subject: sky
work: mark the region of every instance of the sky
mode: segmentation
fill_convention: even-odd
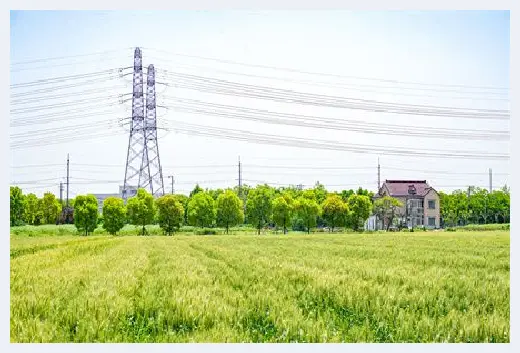
[[[509,110],[509,11],[235,11],[12,11],[10,28],[11,90],[10,140],[11,148],[11,184],[38,195],[46,191],[59,194],[59,182],[65,180],[67,153],[70,157],[70,194],[116,193],[124,178],[129,132],[128,122],[131,115],[132,71],[134,48],[141,47],[144,67],[153,64],[156,70],[160,156],[166,192],[171,192],[170,174],[175,177],[175,192],[188,193],[198,181],[203,188],[231,187],[237,185],[239,155],[245,184],[269,183],[276,186],[301,184],[311,187],[317,180],[332,191],[361,187],[376,191],[378,158],[381,166],[381,179],[424,179],[437,190],[450,191],[473,185],[489,188],[489,168],[493,169],[493,187],[498,188],[509,182],[509,158],[444,158],[412,154],[425,151],[436,153],[463,151],[473,156],[488,153],[509,157],[509,139],[471,139],[475,134],[510,133],[509,120],[453,116],[437,116],[373,111],[373,102],[468,109]],[[337,99],[363,100],[363,109],[340,106],[311,105],[307,101],[284,101],[246,97],[243,90],[229,93],[230,84],[247,84],[263,92],[267,89],[282,89],[288,95],[304,93],[311,97],[331,96]],[[324,140],[349,147],[360,145],[371,147],[370,153],[323,149]],[[291,114],[307,126],[274,123],[278,113]],[[219,129],[218,136],[188,134],[186,124],[194,124],[188,130],[207,133],[211,127]],[[367,133],[367,124],[379,130],[389,127],[400,134]],[[230,140],[227,131],[254,137],[248,141]],[[214,104],[233,107],[230,114],[215,114]],[[278,145],[294,137],[305,141],[297,147]],[[244,118],[236,108],[257,110],[253,118]],[[258,144],[259,134],[271,135],[271,144]],[[227,92],[211,82],[216,79],[227,81]],[[302,116],[320,117],[319,123],[312,126]],[[403,149],[410,154],[388,155],[391,149]],[[270,120],[258,119],[258,110],[267,111]],[[431,138],[424,131],[441,131],[443,136]],[[420,128],[422,133],[414,137],[403,132]]]

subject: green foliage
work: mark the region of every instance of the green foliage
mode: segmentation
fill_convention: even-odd
[[[199,191],[193,196],[189,202],[188,207],[188,221],[190,225],[202,227],[207,227],[212,226],[214,222],[216,217],[216,213],[215,202],[211,196],[203,191]]]
[[[272,205],[273,220],[277,226],[282,227],[285,235],[287,232],[287,226],[292,218],[293,212],[293,200],[290,194],[285,194],[285,195],[274,198]]]
[[[56,224],[60,213],[62,209],[62,207],[58,199],[56,199],[55,195],[48,192],[44,194],[41,204],[40,204],[43,214],[43,221],[42,219],[43,224]]]
[[[41,200],[37,198],[38,197],[34,194],[31,193],[26,196],[26,201],[24,211],[24,222],[29,225],[38,225],[42,223],[43,217],[43,210],[41,206]]]
[[[203,229],[196,230],[195,233],[197,235],[214,235],[218,234],[218,231],[215,229],[205,228],[201,228]]]
[[[191,190],[189,197],[190,199],[195,195],[201,192],[205,192],[204,191],[197,183],[195,187],[192,191]]]
[[[20,188],[11,186],[10,189],[10,225],[13,226],[19,225],[23,222],[24,214],[25,202],[25,198]]]
[[[152,224],[154,220],[156,211],[153,196],[143,189],[138,189],[136,196],[130,198],[127,202],[127,213],[129,221],[132,225],[141,226],[142,230],[141,234],[144,235],[146,234],[146,225]]]
[[[353,230],[356,231],[361,228],[370,215],[372,210],[372,205],[370,200],[368,196],[360,195],[356,195],[349,196],[347,203],[349,211],[348,223]]]
[[[334,231],[334,228],[339,226],[340,227],[344,225],[346,221],[348,214],[348,208],[339,195],[333,194],[329,194],[325,200],[322,205],[323,217],[327,224],[331,229],[331,231]]]
[[[243,204],[239,198],[236,193],[231,190],[226,190],[217,197],[217,224],[226,228],[226,233],[229,233],[229,227],[237,225],[244,221]]]
[[[301,219],[305,225],[308,233],[310,233],[310,230],[316,226],[317,218],[320,214],[320,208],[318,204],[315,200],[308,197],[307,198],[304,192],[304,195],[296,200],[295,205],[295,209],[297,217]]]
[[[328,193],[326,189],[322,183],[317,182],[313,190],[316,202],[321,205],[325,200],[327,196]]]
[[[109,197],[104,200],[103,205],[103,222],[102,227],[110,234],[114,235],[123,228],[126,222],[126,208],[122,199],[117,197]]]
[[[373,205],[373,211],[377,218],[383,220],[383,227],[387,230],[389,230],[390,226],[394,224],[394,220],[401,215],[399,212],[400,208],[404,205],[397,199],[389,196],[385,196],[376,200]]]
[[[170,235],[179,229],[183,221],[184,217],[184,209],[182,205],[174,195],[166,195],[157,199],[156,202],[158,213],[158,221],[159,225],[164,231],[168,235]]]
[[[249,222],[254,225],[257,229],[259,235],[261,229],[270,222],[272,213],[272,203],[273,193],[272,189],[265,185],[258,185],[256,188],[251,190],[248,197],[247,202],[247,213]]]
[[[98,203],[96,198],[92,195],[78,195],[75,202],[74,217],[74,224],[78,230],[78,231],[87,235],[93,232],[97,227],[98,207]]]
[[[180,202],[183,207],[184,211],[183,223],[186,224],[188,224],[188,209],[189,197],[185,195],[181,194],[174,194],[175,198]]]
[[[206,191],[216,202],[220,195],[224,193],[224,190],[219,188],[220,189],[206,189]]]
[[[510,194],[507,186],[501,189],[489,193],[488,190],[472,186],[465,190],[455,190],[450,195],[439,191],[441,219],[446,226],[452,227],[469,224],[508,223],[510,220]]]

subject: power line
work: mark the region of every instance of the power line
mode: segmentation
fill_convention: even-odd
[[[92,72],[88,73],[71,75],[65,76],[54,77],[50,77],[22,83],[12,84],[10,86],[11,89],[15,89],[24,87],[28,87],[47,84],[65,82],[71,80],[75,80],[80,79],[97,77],[101,76],[105,76],[117,73],[119,70],[128,69],[128,67],[120,68],[121,69],[115,68]]]
[[[177,68],[183,68],[193,69],[198,72],[203,71],[208,71],[222,74],[240,76],[252,78],[280,81],[285,83],[289,82],[320,87],[327,87],[336,89],[353,90],[360,92],[382,94],[398,96],[421,97],[451,99],[476,99],[490,101],[509,101],[509,98],[476,97],[474,96],[443,96],[427,94],[418,94],[399,92],[395,92],[371,90],[365,88],[390,89],[409,90],[418,91],[422,90],[446,93],[462,93],[458,90],[436,89],[426,89],[418,87],[379,86],[375,85],[344,83],[338,83],[319,81],[295,79],[286,77],[280,77],[265,75],[258,75],[247,73],[224,70],[201,66],[197,66],[175,63],[173,65]],[[468,92],[472,94],[479,94],[496,95],[502,93],[494,92]],[[167,70],[161,70],[159,73],[165,72],[167,74],[175,71]]]
[[[509,111],[494,109],[479,109],[409,104],[401,104],[347,97],[333,96],[300,92],[285,89],[237,83],[219,79],[212,79],[191,75],[195,77],[186,79],[176,74],[175,81],[169,86],[195,90],[209,93],[277,101],[283,103],[294,103],[324,107],[339,108],[399,114],[478,119],[503,120],[509,120]]]
[[[222,129],[209,126],[201,125],[178,123],[174,123],[172,127],[175,131],[192,135],[209,136],[226,139],[264,144],[315,149],[346,151],[367,154],[377,154],[398,155],[412,157],[458,158],[471,159],[504,160],[508,160],[509,156],[505,154],[491,153],[484,151],[464,151],[460,150],[452,151],[443,150],[431,151],[414,148],[413,150],[396,147],[388,147],[384,146],[352,144],[333,141],[309,139],[254,133],[248,131],[232,129]]]
[[[98,55],[103,55],[109,53],[117,52],[121,52],[123,50],[134,49],[131,47],[126,47],[128,48],[124,48],[108,50],[99,52],[82,54],[63,56],[53,57],[34,59],[31,60],[14,62],[9,65],[13,66],[24,65],[26,64],[43,62],[74,58],[81,57],[93,56]]]
[[[181,99],[180,102],[188,101],[200,104],[201,107],[189,105],[176,105],[169,109],[179,112],[198,115],[210,115],[232,119],[242,119],[270,124],[295,126],[324,129],[341,130],[374,134],[396,135],[403,136],[415,136],[427,138],[443,138],[477,140],[509,140],[509,132],[504,130],[500,131],[487,130],[455,129],[446,129],[430,127],[418,127],[398,125],[368,123],[358,120],[339,119],[315,116],[289,114],[242,107],[222,105],[190,100],[185,100]],[[214,108],[222,108],[220,111]]]
[[[212,61],[248,67],[252,67],[297,73],[302,74],[320,76],[324,76],[347,79],[354,79],[365,80],[398,84],[428,86],[445,87],[468,88],[474,89],[497,90],[508,90],[507,87],[474,86],[455,84],[445,84],[429,83],[406,81],[402,81],[391,79],[385,79],[369,77],[353,76],[324,73],[305,71],[292,68],[288,68],[265,65],[245,63],[236,61],[202,56],[185,54],[155,49],[153,48],[143,47],[143,49],[148,49],[154,51],[166,53],[171,55],[192,58]]]

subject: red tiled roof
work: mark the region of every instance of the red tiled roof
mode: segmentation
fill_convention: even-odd
[[[408,191],[410,186],[413,185],[416,190],[416,196],[425,196],[431,188],[427,183],[426,180],[386,180],[384,184],[390,192],[390,196],[404,196],[409,195]]]

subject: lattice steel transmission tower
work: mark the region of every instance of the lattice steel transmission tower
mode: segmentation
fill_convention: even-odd
[[[153,66],[151,64],[148,71],[147,88],[147,94],[146,117],[145,113],[142,58],[142,54],[140,49],[136,47],[134,55],[133,90],[132,103],[132,116],[130,124],[130,132],[124,182],[122,193],[123,198],[125,201],[132,196],[137,188],[143,188],[150,192],[155,196],[164,195],[164,186],[158,151],[157,134],[155,92],[155,74]]]
[[[142,54],[140,49],[136,48],[134,54],[133,90],[132,103],[132,115],[130,123],[130,131],[124,182],[122,192],[122,196],[125,201],[129,197],[133,196],[132,191],[139,187],[139,181],[142,159],[146,146],[146,142],[144,132],[144,106],[143,83]]]
[[[154,65],[149,65],[147,76],[146,113],[144,126],[146,146],[143,156],[139,183],[140,187],[147,189],[155,196],[161,196],[165,194],[162,170],[160,162],[157,132],[156,107],[155,76]]]

